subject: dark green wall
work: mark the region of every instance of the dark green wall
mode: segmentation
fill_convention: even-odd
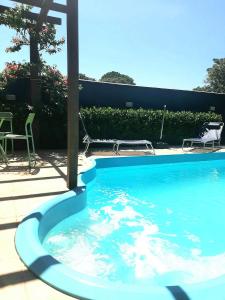
[[[216,110],[215,111],[219,113],[225,114],[225,94],[218,94],[201,92],[187,91],[182,90],[166,89],[126,85],[106,83],[95,82],[80,80],[80,82],[83,88],[80,92],[80,105],[85,107],[96,106],[103,106],[120,107],[124,108],[126,102],[133,102],[133,108],[146,108],[161,109],[166,103],[168,110],[179,111],[183,110],[200,111],[208,111],[210,106],[215,106]]]

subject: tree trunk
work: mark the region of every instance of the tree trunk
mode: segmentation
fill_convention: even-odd
[[[30,35],[30,100],[31,106],[35,107],[34,108],[34,112],[36,112],[40,109],[41,105],[41,89],[40,68],[40,58],[38,48],[38,43],[37,39],[34,35]],[[36,117],[35,120],[33,129],[35,139],[35,143],[36,147],[39,147],[40,141],[40,125],[39,121]]]

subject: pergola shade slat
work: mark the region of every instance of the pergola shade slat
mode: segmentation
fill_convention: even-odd
[[[42,27],[44,22],[47,20],[47,17],[51,4],[52,6],[53,0],[49,0],[49,1],[44,0],[41,9],[40,13],[38,17],[36,27],[36,31],[38,32],[40,31]]]
[[[11,0],[11,1],[20,3],[21,4],[25,4],[37,7],[42,7],[43,3],[42,0]],[[62,4],[56,3],[52,3],[52,6],[51,4],[50,10],[51,10],[63,13],[67,13],[67,6],[66,6]]]
[[[48,23],[55,25],[61,25],[62,23],[61,19],[56,17],[48,16],[47,15],[47,19],[46,19]],[[25,15],[26,18],[34,20],[38,20],[39,14],[30,12],[27,12]],[[8,10],[11,8],[1,5],[0,6],[0,13],[4,13],[3,12]]]

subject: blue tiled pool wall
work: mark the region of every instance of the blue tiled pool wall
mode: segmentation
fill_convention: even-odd
[[[63,220],[63,219],[68,217],[79,212],[80,211],[85,208],[86,204],[86,192],[85,187],[83,188],[78,188],[75,193],[75,191],[70,191],[59,196],[54,199],[54,202],[50,201],[50,205],[49,210],[48,208],[44,214],[42,210],[42,216],[39,225],[39,238],[41,242],[42,242],[47,233],[57,224]]]
[[[189,154],[167,155],[152,156],[122,157],[116,157],[116,160],[114,157],[110,158],[97,158],[96,161],[96,168],[116,167],[127,166],[143,165],[150,164],[176,163],[187,162],[201,161],[214,160],[221,160],[225,159],[225,153],[206,153],[204,154]]]
[[[58,196],[51,201],[45,204],[45,213],[42,215],[39,226],[39,236],[41,243],[50,229],[65,218],[77,213],[86,207],[86,184],[95,178],[96,174],[95,161],[91,161],[91,166],[88,170],[82,173],[78,177],[78,187],[74,190],[70,191]]]

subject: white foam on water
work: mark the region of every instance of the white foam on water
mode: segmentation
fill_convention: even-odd
[[[120,245],[121,254],[128,267],[134,269],[135,276],[137,279],[150,278],[154,277],[159,279],[165,280],[164,284],[170,284],[173,279],[174,274],[179,274],[179,279],[184,283],[195,283],[215,278],[225,274],[225,253],[213,256],[201,256],[202,250],[197,248],[190,249],[190,254],[188,257],[184,257],[179,254],[179,249],[177,245],[167,240],[152,236],[148,230],[144,229],[143,232],[137,232],[132,235],[134,239],[134,243],[132,244],[125,243]]]
[[[58,255],[58,259],[62,262],[69,265],[72,268],[78,272],[91,276],[98,277],[102,277],[107,278],[114,270],[114,266],[112,262],[109,262],[109,257],[107,254],[103,254],[97,253],[96,249],[98,248],[98,244],[89,243],[85,237],[78,237],[77,241],[72,248],[63,252],[62,255]]]
[[[128,204],[129,200],[130,201],[128,196],[126,195],[128,194],[123,193],[121,194],[112,201],[113,204],[120,204],[124,206]]]
[[[100,211],[98,211],[94,209],[89,209],[89,216],[92,221],[96,221],[100,219]]]
[[[187,239],[195,243],[200,243],[200,238],[196,235],[193,234],[189,232],[185,232],[185,237],[186,235]]]
[[[141,216],[141,214],[137,213],[132,207],[128,206],[124,207],[124,209],[122,210],[116,210],[111,206],[104,206],[99,210],[104,212],[105,216],[103,220],[96,224],[91,225],[90,228],[90,232],[94,235],[95,235],[97,239],[102,238],[109,235],[114,231],[119,229],[121,225],[121,221],[128,220],[132,220],[139,216]]]
[[[82,274],[109,279],[112,275],[116,278],[117,267],[117,259],[119,258],[126,267],[126,272],[123,279],[126,283],[126,273],[131,272],[133,277],[137,280],[137,284],[146,280],[154,280],[164,285],[182,283],[190,284],[205,281],[221,276],[225,274],[225,253],[213,256],[203,256],[200,247],[193,247],[184,255],[183,249],[175,243],[165,238],[172,235],[161,233],[158,226],[141,218],[136,218],[135,221],[131,221],[137,216],[141,215],[130,207],[126,207],[121,211],[114,210],[111,206],[106,206],[102,208],[106,214],[111,217],[105,219],[100,223],[92,225],[88,228],[88,233],[78,234],[74,239],[71,247],[67,250],[68,238],[61,234],[53,236],[48,239],[49,244],[61,244],[65,243],[66,247],[58,249],[55,253],[56,258]],[[139,228],[128,233],[131,238],[128,242],[121,242],[117,244],[118,248],[118,257],[111,257],[107,252],[101,254],[101,241],[121,226],[122,221],[133,229],[137,227]],[[194,243],[198,243],[200,239],[189,232],[185,232],[185,236]],[[89,239],[90,236],[95,237],[95,241]],[[121,277],[117,279],[121,281]]]
[[[48,239],[48,243],[56,244],[59,243],[63,243],[66,239],[67,241],[67,237],[63,234],[60,234],[53,236],[49,238]]]

